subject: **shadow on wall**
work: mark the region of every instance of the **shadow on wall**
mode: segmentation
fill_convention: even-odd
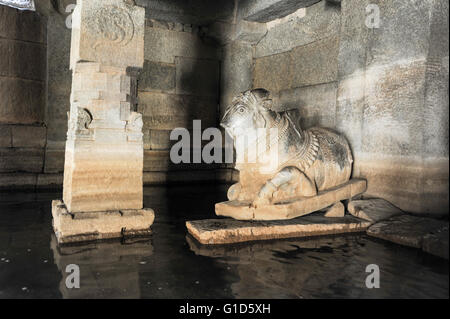
[[[176,2],[160,4],[169,6],[171,10],[177,12],[169,19],[163,13],[159,15],[150,9],[156,3],[149,3],[147,9],[146,33],[145,44],[145,63],[138,82],[138,111],[143,114],[144,126],[144,184],[202,182],[215,182],[216,178],[215,165],[206,164],[199,161],[194,161],[194,153],[201,154],[201,145],[193,145],[193,120],[201,120],[201,130],[210,127],[217,127],[218,122],[217,113],[219,98],[220,57],[218,45],[206,37],[205,27],[184,22],[179,16],[185,13],[188,18],[191,13],[184,3]],[[170,157],[170,150],[177,140],[170,140],[171,131],[176,128],[183,128],[189,131],[190,138],[183,139],[186,143],[186,150],[189,154],[189,161],[175,164]],[[198,135],[202,132],[194,132]]]
[[[198,182],[203,180],[207,182],[215,181],[215,171],[219,166],[217,163],[209,164],[204,163],[202,156],[202,148],[210,141],[202,139],[202,134],[204,130],[212,126],[218,128],[218,116],[217,111],[219,103],[219,71],[220,66],[219,61],[210,59],[199,59],[193,58],[175,57],[176,71],[176,93],[185,96],[187,100],[191,100],[186,110],[185,116],[189,121],[188,129],[190,133],[190,163],[185,163],[175,164],[170,160],[169,171],[186,171],[186,182],[193,181]],[[196,99],[204,99],[207,101],[202,107],[212,108],[206,111],[199,109],[199,105],[196,105]],[[202,33],[200,36],[201,41],[208,46],[215,46],[215,44],[209,41]],[[192,53],[193,56],[201,56],[201,46],[194,46]],[[171,141],[171,148],[177,141]],[[193,121],[196,121],[195,126]]]
[[[189,57],[175,56],[176,76],[175,93],[182,97],[185,112],[184,116],[188,121],[187,125],[190,135],[189,155],[190,163],[175,164],[170,160],[167,179],[169,184],[180,183],[207,184],[204,189],[207,193],[190,194],[180,193],[180,189],[174,186],[168,186],[166,195],[167,205],[163,210],[167,209],[166,213],[172,217],[180,218],[180,224],[176,225],[181,233],[185,233],[185,219],[194,217],[197,210],[211,212],[206,216],[200,218],[214,217],[214,205],[211,205],[211,201],[204,200],[205,196],[224,199],[226,193],[219,181],[217,172],[221,164],[217,163],[208,164],[203,162],[202,149],[209,141],[202,141],[202,134],[205,129],[219,126],[218,112],[220,100],[220,61],[204,54],[205,46],[217,51],[220,45],[206,36],[205,28],[189,25],[185,28],[196,35],[200,41],[190,48]],[[193,124],[194,120],[200,120],[201,127]],[[177,141],[170,141],[171,148]]]

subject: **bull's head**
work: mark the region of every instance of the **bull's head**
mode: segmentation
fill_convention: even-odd
[[[272,102],[270,98],[270,93],[264,89],[253,89],[242,93],[235,97],[232,102],[227,108],[220,124],[234,139],[238,136],[250,130],[255,130],[259,128],[266,128],[277,115],[277,113],[271,110]]]

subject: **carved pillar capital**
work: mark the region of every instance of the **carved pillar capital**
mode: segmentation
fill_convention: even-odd
[[[131,6],[130,1],[118,0],[77,0],[77,5],[73,15],[71,58],[71,69],[80,61],[98,62],[104,65],[119,67],[143,67],[144,57],[145,9],[132,4]]]

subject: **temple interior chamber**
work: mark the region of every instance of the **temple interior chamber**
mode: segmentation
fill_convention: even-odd
[[[122,243],[90,243],[88,249],[58,248],[51,227],[51,200],[62,197],[73,74],[70,68],[72,15],[77,0],[35,0],[35,11],[19,10],[6,5],[0,0],[0,239],[0,297],[155,297],[167,298],[210,297],[279,298],[320,297],[448,297],[449,135],[449,36],[447,0],[296,0],[132,0],[123,2],[145,8],[143,67],[127,67],[130,87],[126,102],[132,112],[142,114],[143,152],[143,204],[155,211],[152,239],[127,246]],[[226,188],[240,179],[233,163],[172,163],[170,153],[175,142],[169,138],[173,129],[185,128],[194,136],[194,120],[201,120],[201,129],[218,128],[227,108],[239,93],[261,87],[270,92],[274,111],[298,110],[300,127],[305,130],[318,126],[338,132],[348,140],[353,156],[352,177],[367,180],[367,190],[359,199],[383,199],[410,216],[444,222],[444,238],[435,245],[447,248],[446,260],[425,252],[355,234],[340,237],[260,243],[229,247],[204,248],[186,234],[184,223],[188,220],[214,217],[214,203],[226,200]],[[376,292],[360,288],[350,289],[343,281],[359,284],[357,272],[376,257],[388,270],[389,282]],[[85,290],[72,291],[64,286],[65,264],[79,262],[90,268]],[[13,265],[27,273],[33,267],[43,273],[36,278],[28,275],[21,279],[14,275]],[[407,274],[423,274],[423,282],[412,284]],[[333,283],[323,283],[320,278],[328,277]],[[191,155],[197,150],[191,142]]]

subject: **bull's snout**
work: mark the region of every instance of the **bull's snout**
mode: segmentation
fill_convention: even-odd
[[[220,126],[224,128],[225,129],[229,128],[228,122],[221,121],[220,124]]]
[[[220,123],[220,126],[226,129],[229,128],[230,128],[230,122],[228,114],[225,114],[225,115],[222,119]]]

